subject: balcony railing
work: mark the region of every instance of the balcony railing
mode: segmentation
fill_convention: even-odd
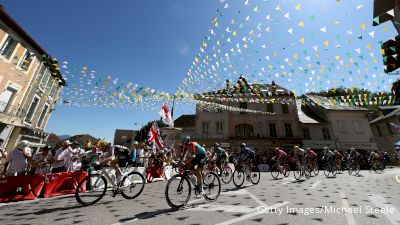
[[[23,119],[26,115],[26,111],[22,109],[18,106],[10,105],[10,104],[6,102],[1,102],[0,100],[0,114],[3,114]]]

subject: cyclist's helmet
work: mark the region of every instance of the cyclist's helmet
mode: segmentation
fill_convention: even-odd
[[[307,147],[306,152],[308,152],[312,149],[308,148]]]
[[[279,147],[277,147],[274,149],[276,153],[278,151],[280,150]]]
[[[215,143],[214,146],[214,148],[216,148],[220,147],[220,144],[219,143]]]
[[[246,146],[246,144],[245,143],[241,143],[240,146],[240,148],[245,148]]]
[[[355,151],[355,148],[351,148],[350,151],[353,152]]]
[[[329,148],[328,147],[324,147],[324,151],[329,151]]]
[[[191,137],[187,136],[182,139],[182,144],[189,143],[191,139],[189,138]]]

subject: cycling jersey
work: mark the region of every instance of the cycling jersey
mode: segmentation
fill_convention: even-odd
[[[339,159],[337,160],[342,159],[342,155],[338,152],[336,152],[335,155],[336,159]]]
[[[317,156],[317,155],[314,151],[310,150],[306,153],[307,155],[307,157],[312,158],[318,157]]]
[[[279,150],[276,152],[276,156],[278,156],[278,158],[287,158],[287,156],[286,152],[282,151],[284,150]]]
[[[350,157],[349,155],[350,159],[355,159],[359,157],[360,155],[361,154],[356,151],[352,151],[351,153],[350,151]]]
[[[254,158],[255,154],[254,155],[254,151],[247,147],[245,147],[244,156],[246,158]]]
[[[223,148],[219,147],[214,150],[214,151],[217,158],[217,159],[221,159],[226,157],[226,152]]]
[[[191,161],[193,167],[197,165],[199,168],[203,168],[207,158],[207,153],[205,149],[202,146],[195,142],[190,142],[189,145],[189,149],[185,149],[184,155],[185,153],[186,155],[186,151],[192,155],[194,155],[194,157]]]

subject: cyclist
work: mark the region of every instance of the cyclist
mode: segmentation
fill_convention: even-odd
[[[360,153],[355,150],[355,148],[351,148],[350,150],[349,159],[352,160],[354,160],[358,165],[358,161],[361,155]]]
[[[317,157],[317,155],[314,151],[309,148],[307,148],[306,151],[306,157],[305,155],[306,163],[311,167],[309,168],[313,168],[317,165],[315,165],[315,161]]]
[[[98,146],[101,152],[102,152],[100,156],[99,157],[99,165],[105,167],[112,167],[115,171],[116,179],[118,184],[120,181],[122,176],[122,172],[118,164],[118,158],[115,157],[114,151],[114,147],[112,147],[110,143],[104,140],[102,140],[98,142]]]
[[[194,171],[194,175],[196,176],[197,180],[197,184],[195,188],[195,193],[197,198],[201,198],[204,194],[203,184],[202,182],[203,180],[201,172],[202,171],[207,158],[206,155],[206,151],[201,145],[196,142],[191,142],[191,140],[189,136],[183,138],[182,142],[183,148],[183,158],[186,156],[185,164],[189,166],[189,170]],[[181,164],[183,159],[182,159],[181,158],[180,162]],[[197,166],[197,168],[196,169],[193,167]]]
[[[253,150],[251,150],[248,146],[247,148],[245,143],[241,143],[240,146],[240,150],[242,161],[244,162],[244,166],[246,166],[248,172],[252,171],[251,170],[251,168],[254,158],[255,158],[255,154]],[[250,174],[247,174],[246,177],[247,180],[250,181]]]
[[[373,151],[370,154],[369,159],[368,157],[368,161],[370,164],[372,169],[374,169],[375,165],[376,166],[379,159],[379,157],[378,153],[377,153]]]
[[[334,152],[331,151],[328,147],[324,147],[324,154],[322,158],[323,162],[324,160],[325,162],[331,164],[329,163],[333,163],[334,157],[335,156]]]
[[[304,165],[305,154],[305,150],[300,148],[298,147],[300,146],[294,146],[294,159],[298,162],[296,163],[300,166]]]
[[[215,157],[216,157],[216,165],[218,168],[220,172],[219,176],[220,175],[222,174],[222,164],[225,163],[228,158],[226,151],[222,148],[220,147],[219,143],[215,143],[214,146],[213,150],[214,150],[209,158],[212,159]]]
[[[340,168],[340,164],[343,157],[341,153],[337,150],[335,148],[334,152],[335,156],[335,163],[338,169]]]

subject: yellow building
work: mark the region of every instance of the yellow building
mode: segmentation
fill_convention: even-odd
[[[21,140],[27,140],[31,142],[34,149],[42,145],[43,141],[47,138],[48,134],[44,132],[46,126],[49,118],[55,106],[60,88],[66,84],[60,72],[56,61],[52,59],[32,37],[8,15],[4,8],[0,5],[0,138],[5,139],[4,146],[8,152]]]

